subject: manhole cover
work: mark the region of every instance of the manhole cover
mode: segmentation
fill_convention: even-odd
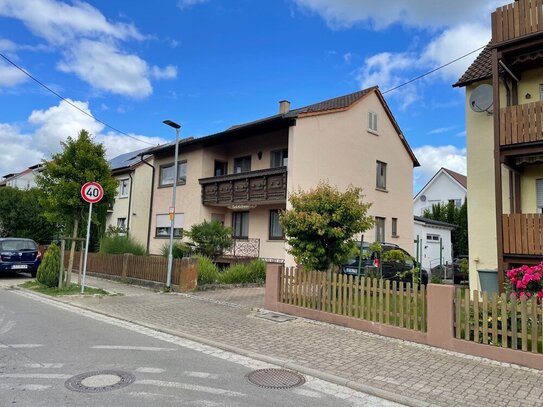
[[[65,383],[65,387],[70,390],[79,392],[90,393],[101,393],[121,388],[127,386],[135,381],[135,376],[127,372],[108,370],[99,371],[89,372],[77,375],[69,379]]]
[[[295,317],[274,313],[269,312],[267,313],[261,313],[257,315],[257,317],[271,321],[276,322],[285,322],[290,321],[296,319]]]
[[[258,386],[271,389],[284,389],[299,386],[305,383],[305,378],[301,375],[295,372],[283,369],[269,368],[271,369],[262,369],[251,372],[246,376],[249,381],[250,382]]]

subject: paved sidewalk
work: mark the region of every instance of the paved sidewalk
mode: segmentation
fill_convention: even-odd
[[[106,297],[73,297],[62,300],[112,316],[149,326],[159,327],[182,335],[191,335],[270,357],[292,362],[296,364],[347,379],[361,385],[367,385],[434,405],[446,406],[543,406],[543,372],[501,364],[477,358],[463,356],[422,345],[387,338],[337,326],[300,319],[282,323],[272,322],[257,317],[259,312],[244,305],[229,306],[216,299],[210,300],[203,295],[163,294],[151,290],[91,277],[87,284],[126,295]]]

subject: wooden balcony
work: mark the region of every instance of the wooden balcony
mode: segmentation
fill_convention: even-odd
[[[543,255],[543,214],[522,214],[517,213],[513,214],[505,214],[502,216],[503,244],[504,255]]]
[[[497,45],[511,41],[522,37],[526,37],[539,32],[543,32],[543,0],[520,0],[498,8],[492,14],[492,44]]]
[[[275,203],[282,203],[286,202],[287,190],[287,167],[275,168],[222,176],[205,178],[198,180],[202,186],[202,203],[206,205],[232,207],[247,205],[257,205]]]
[[[543,102],[538,101],[531,103],[505,107],[500,109],[500,145],[502,146],[543,141]]]

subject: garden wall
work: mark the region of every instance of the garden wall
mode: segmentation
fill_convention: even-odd
[[[405,285],[400,292],[386,292],[392,289],[385,283],[368,282],[360,279],[346,282],[348,286],[338,285],[339,276],[330,279],[307,272],[289,270],[279,265],[267,264],[265,306],[269,310],[326,322],[400,339],[406,340],[466,354],[539,369],[543,369],[543,354],[536,352],[530,352],[508,348],[503,343],[481,344],[472,336],[467,335],[463,338],[457,335],[457,326],[466,325],[466,320],[457,316],[458,302],[454,286],[429,284],[426,290],[419,290],[417,296],[413,297],[414,288],[410,287],[410,293]],[[411,321],[408,325],[404,322],[402,327],[398,326],[400,318],[399,306],[394,308],[389,305],[387,318],[386,295],[403,299],[403,319],[409,308]],[[483,331],[485,322],[472,313],[471,328],[475,323]],[[415,317],[419,321],[415,330]],[[421,299],[421,293],[425,294],[425,298]],[[380,291],[380,287],[385,287],[384,291]],[[293,301],[293,292],[296,297]]]

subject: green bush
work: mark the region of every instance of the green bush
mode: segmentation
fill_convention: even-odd
[[[48,287],[54,287],[58,285],[59,274],[60,270],[60,249],[56,244],[52,243],[46,251],[43,259],[38,269],[37,274],[37,281],[42,284]]]
[[[222,273],[220,273],[219,282],[223,284],[237,284],[258,283],[262,283],[265,281],[266,265],[264,261],[260,260],[254,260],[247,264],[235,264],[231,266]]]
[[[190,230],[183,233],[190,239],[195,250],[199,254],[212,259],[217,259],[227,250],[231,248],[233,244],[232,235],[232,229],[223,225],[222,223],[217,220],[213,220],[210,222],[205,221],[199,224],[192,225]]]
[[[111,236],[106,236],[100,239],[100,253],[111,254],[123,254],[127,253],[135,255],[145,255],[146,251],[145,247],[130,236],[124,236],[115,235]]]
[[[210,258],[202,256],[197,257],[198,261],[198,280],[197,278],[198,285],[213,284],[218,282],[220,275],[217,267]]]
[[[179,259],[185,257],[190,257],[192,250],[190,246],[183,242],[179,241],[174,241],[173,243],[172,254],[174,259]],[[166,242],[161,248],[161,253],[163,257],[168,257],[169,253],[169,242]]]

